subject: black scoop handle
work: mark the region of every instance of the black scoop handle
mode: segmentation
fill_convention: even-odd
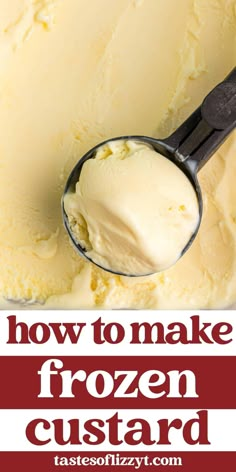
[[[177,159],[182,162],[192,163],[195,171],[199,170],[205,164],[236,126],[236,66],[228,76],[207,95],[202,104],[171,136],[164,140],[165,144],[169,147],[171,152],[174,152]]]

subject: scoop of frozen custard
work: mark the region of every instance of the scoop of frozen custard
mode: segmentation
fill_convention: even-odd
[[[83,166],[74,193],[68,193],[65,197],[64,205],[69,220],[69,224],[75,238],[86,251],[86,255],[95,263],[109,270],[129,275],[143,275],[157,272],[167,268],[177,261],[196,228],[199,220],[199,208],[196,193],[190,181],[176,165],[150,147],[146,143],[130,141],[113,141],[99,148],[95,158],[87,160]]]

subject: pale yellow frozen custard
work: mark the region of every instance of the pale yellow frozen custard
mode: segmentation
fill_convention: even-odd
[[[138,276],[156,273],[168,268],[177,261],[196,230],[199,222],[199,206],[195,189],[186,175],[171,161],[154,150],[150,145],[132,140],[119,140],[110,142],[98,148],[95,157],[86,161],[83,165],[78,182],[74,188],[65,195],[64,205],[70,228],[75,240],[85,251],[87,257],[101,267],[119,273]]]
[[[136,279],[112,275],[83,260],[75,251],[62,224],[61,198],[68,175],[81,156],[96,144],[112,137],[132,134],[164,137],[170,134],[200,103],[204,96],[231,71],[236,61],[236,5],[234,0],[0,0],[0,289],[1,307],[5,307],[8,300],[39,303],[38,307],[59,308],[103,307],[108,308],[215,308],[228,306],[236,301],[236,139],[235,132],[199,173],[204,203],[204,214],[199,234],[189,251],[171,268],[155,275]]]

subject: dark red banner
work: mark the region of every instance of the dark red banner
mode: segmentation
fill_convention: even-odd
[[[15,470],[20,470],[26,472],[39,472],[46,471],[55,472],[59,470],[74,471],[78,469],[97,472],[106,471],[112,471],[116,472],[127,471],[155,471],[164,469],[168,471],[195,472],[216,472],[220,471],[235,472],[236,468],[236,452],[159,452],[122,452],[118,453],[96,452],[72,452],[68,453],[48,452],[35,453],[31,452],[12,452],[10,453],[0,453],[0,469],[6,472],[11,472]]]
[[[94,409],[159,409],[163,408],[178,409],[182,408],[191,409],[236,409],[235,357],[78,357],[55,357],[50,358],[46,357],[0,357],[0,374],[2,379],[0,393],[0,409],[63,409],[67,408]],[[44,380],[48,380],[51,394],[51,398],[40,398],[42,371],[44,368]],[[190,371],[191,393],[184,374],[176,384],[177,374],[186,371]],[[195,376],[197,397],[190,399],[194,384]],[[68,394],[68,384],[71,384],[72,398],[66,398]],[[138,395],[128,397],[135,390]],[[59,397],[64,389],[65,398]],[[176,399],[176,392],[179,388],[179,397]],[[153,398],[147,397],[149,393]],[[103,391],[105,396],[101,397]]]

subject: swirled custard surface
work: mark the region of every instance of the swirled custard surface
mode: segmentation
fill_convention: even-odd
[[[0,306],[5,307],[8,300],[40,303],[47,308],[82,308],[86,307],[123,308],[214,308],[227,306],[236,301],[236,196],[235,177],[236,167],[236,138],[234,133],[200,172],[199,177],[204,199],[204,216],[199,233],[190,250],[171,268],[163,272],[136,280],[109,274],[84,261],[76,254],[62,225],[60,202],[65,183],[70,172],[80,157],[93,146],[111,137],[131,134],[164,137],[171,133],[199,104],[205,95],[231,71],[236,61],[236,8],[234,0],[120,0],[113,2],[106,0],[10,0],[0,0],[0,262]]]

